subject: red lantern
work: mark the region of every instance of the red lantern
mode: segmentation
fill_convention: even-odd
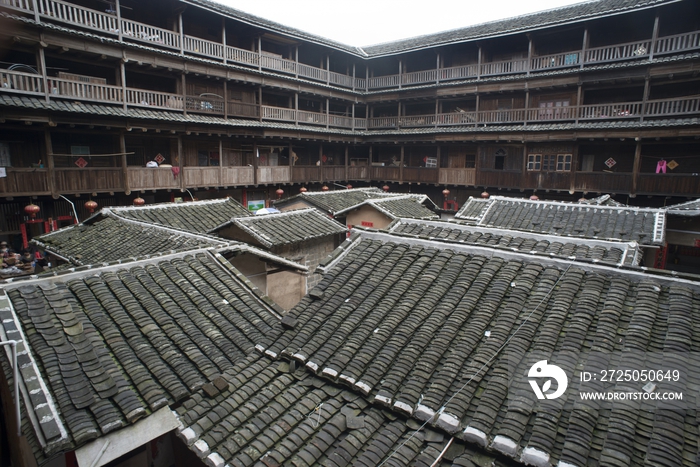
[[[280,188],[279,187],[276,191],[276,193],[279,199],[284,194],[284,190],[283,190]]]
[[[578,201],[582,203],[584,203],[588,201],[585,197],[581,197]]]
[[[139,197],[138,197],[133,200],[133,204],[136,206],[142,206],[145,204],[145,200],[143,198]]]
[[[93,212],[97,209],[98,205],[95,201],[91,200],[88,200],[84,205],[84,206],[89,212],[90,213],[95,213]]]
[[[450,192],[450,190],[446,188],[442,191],[442,193],[445,198],[449,196]]]
[[[325,185],[320,189],[325,192],[329,191],[329,187]]]
[[[388,192],[390,188],[388,185],[385,185],[381,188],[386,192]]]
[[[350,184],[349,184],[345,187],[348,189],[352,189],[354,187]]]
[[[39,212],[40,211],[40,207],[32,203],[24,207],[25,214],[26,213],[27,214],[32,218],[36,218],[36,216]]]
[[[538,201],[539,199],[539,197],[533,194],[529,199],[533,201]]]
[[[486,199],[487,199],[491,196],[490,195],[487,191],[485,191],[481,193],[481,198]]]
[[[303,187],[302,187],[299,189],[300,193],[304,193],[307,192],[307,188]]]

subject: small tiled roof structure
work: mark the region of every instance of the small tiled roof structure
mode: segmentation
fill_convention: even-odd
[[[700,199],[695,199],[697,200],[693,200],[678,204],[669,206],[665,208],[667,214],[674,216],[684,216],[693,217],[700,216]]]
[[[190,254],[178,254],[121,265],[85,270],[48,278],[4,284],[0,301],[0,338],[22,340],[18,346],[25,419],[32,420],[33,429],[25,433],[35,444],[35,455],[40,461],[65,450],[75,449],[91,440],[120,429],[163,408],[183,401],[199,390],[214,394],[228,385],[220,376],[246,359],[263,336],[276,335],[280,316],[276,307],[223,259],[210,251],[199,250]]]
[[[135,207],[111,207],[101,209],[106,216],[112,214],[116,216],[137,221],[164,226],[197,233],[205,233],[232,218],[253,215],[238,202],[230,197],[224,199],[207,200],[181,203],[164,203]]]
[[[366,206],[371,206],[391,219],[405,218],[424,219],[439,219],[438,215],[427,207],[426,204],[431,206],[436,207],[427,195],[407,194],[403,195],[387,195],[372,199],[368,199],[357,204],[346,208],[336,213],[339,216],[346,215],[351,211]]]
[[[621,241],[635,241],[643,245],[662,244],[665,237],[665,211],[661,209],[643,208],[629,206],[587,205],[589,204],[536,200],[493,196],[488,199],[476,199],[470,197],[454,218],[472,222],[480,226],[544,233],[554,235]]]
[[[207,235],[191,233],[157,225],[149,224],[111,215],[107,215],[95,218],[91,218],[91,222],[66,227],[32,239],[32,243],[48,252],[64,259],[75,265],[96,264],[130,258],[147,256],[167,252],[184,251],[210,247],[221,247],[230,243]]]
[[[628,206],[623,203],[614,200],[611,195],[607,194],[593,198],[582,200],[577,201],[582,204],[596,205],[615,206]]]
[[[634,242],[616,242],[568,237],[561,237],[527,232],[511,231],[467,225],[452,222],[399,219],[385,229],[395,235],[421,238],[449,243],[470,244],[511,251],[568,259],[574,258],[581,261],[606,264],[613,266],[638,266],[642,258],[638,244]]]
[[[656,381],[653,391],[681,391],[692,400],[686,408],[665,409],[662,402],[644,401],[644,406],[620,400],[609,405],[575,402],[575,395],[539,401],[528,384],[528,369],[543,358],[553,358],[571,382],[581,378],[577,358],[583,358],[586,369],[602,371],[608,366],[586,355],[628,351],[671,352],[687,355],[700,348],[700,289],[699,283],[675,278],[650,277],[642,273],[555,259],[531,258],[515,252],[484,253],[483,248],[417,239],[399,238],[386,232],[356,231],[351,245],[328,264],[322,282],[286,316],[287,328],[280,337],[269,339],[261,349],[269,357],[294,361],[324,379],[365,395],[374,405],[417,420],[500,457],[528,465],[588,466],[695,465],[699,452],[697,439],[700,422],[696,416],[698,360],[688,357],[676,362],[687,377],[683,383]],[[603,390],[641,391],[646,382],[602,385]],[[572,360],[555,357],[565,350],[577,357]],[[521,398],[507,399],[511,389]],[[513,383],[508,375],[521,375]],[[396,465],[408,465],[396,458]]]
[[[250,236],[254,242],[266,248],[303,242],[346,232],[347,228],[333,219],[320,213],[316,208],[303,209],[285,212],[234,218],[210,231],[210,233],[216,233],[228,227],[233,227]]]
[[[277,207],[283,208],[288,205],[300,202],[307,204],[316,208],[325,213],[335,216],[338,212],[343,211],[350,207],[357,205],[367,200],[382,197],[384,194],[379,188],[373,187],[367,188],[355,188],[344,190],[338,190],[323,192],[312,192],[308,191],[280,200],[275,201],[273,204]]]
[[[445,451],[441,467],[474,467],[473,459],[481,461],[480,465],[502,467],[509,464],[462,442],[430,428],[425,428],[416,436],[415,431],[421,424],[391,413],[371,404],[360,394],[351,389],[319,378],[293,364],[276,362],[264,357],[250,357],[226,373],[231,389],[211,398],[199,392],[177,409],[182,426],[179,435],[208,465],[219,466],[228,465],[233,466],[256,465],[260,467],[290,465],[341,467],[347,466],[376,467],[396,451],[388,465],[412,465],[429,467]]]

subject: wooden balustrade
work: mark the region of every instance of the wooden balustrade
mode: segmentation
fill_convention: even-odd
[[[291,182],[290,171],[290,166],[265,166],[257,168],[257,183],[262,184],[285,183]]]
[[[700,176],[697,174],[655,174],[643,173],[638,175],[636,190],[637,194],[647,194],[670,193],[677,195],[697,196],[700,192]]]
[[[241,166],[239,167],[221,167],[221,186],[227,187],[228,186],[235,186],[254,185],[254,168],[251,166]]]
[[[644,112],[644,116],[656,116],[677,115],[692,114],[700,112],[700,96],[699,97],[675,99],[655,100],[647,101]]]
[[[249,117],[258,118],[260,115],[260,107],[256,104],[250,104],[234,102],[228,102],[228,115],[234,116],[245,117]]]
[[[346,181],[345,172],[345,166],[323,166],[322,169],[322,181]]]
[[[296,118],[296,111],[293,109],[275,107],[267,106],[261,106],[263,119],[279,120],[295,122]]]
[[[522,188],[535,189],[544,189],[569,190],[571,185],[571,172],[565,171],[560,172],[540,171],[526,171],[523,176],[520,187]]]
[[[475,186],[476,176],[476,169],[472,168],[441,168],[439,170],[438,183],[442,185]]]
[[[348,169],[348,180],[353,181],[368,180],[369,170],[369,166],[349,166]]]
[[[370,166],[370,179],[378,181],[400,181],[400,167],[384,167]]]
[[[0,194],[7,196],[25,196],[46,195],[50,194],[48,179],[48,170],[44,168],[18,168],[6,167],[6,177],[0,178]]]
[[[135,167],[127,167],[127,173],[128,185],[131,191],[138,191],[160,189],[174,189],[180,187],[179,175],[176,177],[170,168],[157,168]]]
[[[198,38],[191,36],[184,36],[184,50],[189,53],[222,59],[224,58],[224,48],[223,44]]]
[[[479,186],[505,188],[520,188],[522,175],[521,171],[503,170],[495,170],[481,169],[476,175],[476,181],[475,185]]]
[[[296,183],[308,183],[320,181],[321,177],[321,172],[319,166],[311,165],[307,166],[301,165],[295,165],[292,169],[292,181]]]
[[[298,121],[301,123],[319,125],[326,125],[328,119],[326,114],[304,111],[297,111]]]
[[[399,117],[373,117],[367,119],[367,124],[368,128],[374,129],[385,128],[397,128],[399,123]]]
[[[8,71],[4,70],[0,72],[0,92],[10,92],[28,94],[43,94],[44,92],[43,78],[39,75],[14,71]]]
[[[51,96],[58,98],[63,97],[72,99],[85,100],[96,102],[113,103],[123,103],[123,89],[118,86],[90,83],[81,81],[53,78],[48,78],[48,85]]]
[[[137,106],[152,107],[164,109],[178,110],[182,110],[184,106],[184,100],[182,96],[176,94],[153,91],[128,88],[127,91],[127,104]]]
[[[640,117],[643,106],[643,102],[632,102],[628,103],[603,104],[587,105],[583,105],[579,106],[579,113],[578,118],[583,120],[592,119],[626,118],[635,117]]]
[[[221,168],[217,166],[212,167],[183,167],[184,186],[188,188],[199,187],[215,187],[224,186],[221,182]]]
[[[216,97],[188,96],[185,100],[185,106],[187,111],[196,112],[216,114],[224,114],[224,99]]]
[[[119,191],[124,189],[123,172],[121,168],[92,168],[88,169],[74,168],[56,168],[53,173],[54,177],[55,188],[58,193],[71,193],[100,192]]]
[[[436,168],[414,167],[403,167],[403,176],[402,181],[424,183],[438,183],[439,177],[439,170]]]
[[[574,176],[574,190],[579,192],[614,193],[630,193],[632,186],[632,173],[626,173],[590,172],[576,172]]]
[[[501,75],[557,68],[580,66],[583,59],[583,65],[623,60],[631,60],[648,57],[652,41],[648,40],[590,48],[585,51],[585,56],[578,50],[534,58],[482,63],[478,74],[476,64],[374,77],[368,79],[350,76],[299,63],[263,52],[259,53],[228,46],[187,35],[182,45],[180,33],[122,18],[121,25],[117,24],[116,16],[59,0],[36,0],[40,17],[91,29],[114,35],[121,31],[124,39],[145,42],[178,50],[193,54],[222,59],[225,53],[227,61],[278,71],[354,89],[377,89],[397,87],[403,84],[414,85],[446,80],[470,78],[478,75],[485,76]],[[658,38],[654,46],[654,54],[666,54],[692,50],[700,48],[700,30]],[[26,13],[34,13],[33,0],[0,0],[0,6]]]

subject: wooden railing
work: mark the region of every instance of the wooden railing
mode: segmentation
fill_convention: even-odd
[[[348,180],[367,180],[369,173],[369,166],[349,166],[348,169]]]
[[[116,16],[80,6],[61,0],[36,0],[38,14],[42,20],[56,21],[109,34],[113,37],[121,32],[123,39],[134,40],[187,53],[223,60],[226,54],[226,61],[267,69],[353,89],[380,89],[475,77],[503,75],[556,68],[575,67],[582,65],[648,58],[651,51],[651,40],[647,40],[590,48],[585,51],[577,50],[551,55],[505,61],[482,63],[479,72],[475,64],[374,77],[367,79],[337,73],[275,56],[265,52],[253,52],[186,35],[182,44],[180,33],[130,20],[123,19],[119,25]],[[654,45],[654,54],[671,54],[700,48],[700,30],[658,38]],[[0,0],[0,6],[25,13],[34,14],[33,0]]]
[[[251,166],[243,166],[239,167],[221,167],[221,186],[225,187],[229,186],[254,185],[254,168]]]
[[[42,76],[35,74],[4,70],[0,72],[0,91],[5,92],[10,92],[28,94],[44,94],[44,88]]]
[[[56,168],[54,171],[55,188],[58,193],[104,192],[123,190],[124,186],[123,179],[123,172],[121,168],[93,168],[89,169],[73,168]]]
[[[290,171],[290,166],[265,166],[257,168],[257,183],[261,184],[282,183],[287,183],[291,182]]]
[[[322,181],[344,181],[346,177],[345,176],[345,166],[322,166]]]
[[[90,83],[78,81],[54,78],[48,78],[48,86],[52,97],[63,97],[72,99],[85,100],[96,102],[111,103],[123,103],[123,88],[116,86]]]
[[[438,183],[439,177],[439,170],[436,168],[412,167],[404,167],[403,172],[402,181],[424,183]]]
[[[696,174],[652,174],[644,173],[638,175],[637,182],[636,193],[641,194],[672,193],[675,195],[690,195],[697,196],[700,191],[700,176]]]
[[[217,97],[188,96],[185,100],[186,105],[185,106],[187,111],[207,113],[218,114],[224,114],[224,100]]]
[[[370,166],[370,179],[380,181],[400,181],[400,167],[382,167]]]
[[[127,174],[128,184],[131,191],[143,190],[166,189],[180,188],[179,176],[175,176],[170,168],[156,168],[134,167],[127,167]]]
[[[476,169],[472,168],[441,168],[439,171],[438,183],[442,185],[474,186],[476,182]]]
[[[623,193],[627,193],[631,191],[632,185],[632,173],[626,173],[589,172],[576,172],[574,175],[574,187],[575,191],[584,192]]]
[[[182,110],[184,106],[184,101],[183,97],[177,94],[128,88],[126,93],[126,97],[127,104],[142,107],[153,107],[163,109],[178,110]]]
[[[320,166],[310,165],[308,166],[294,166],[292,169],[292,181],[296,183],[302,183],[315,182],[321,179],[321,175]]]
[[[26,196],[45,195],[50,194],[48,179],[48,170],[44,168],[18,168],[6,167],[6,177],[0,178],[0,194],[8,196]]]

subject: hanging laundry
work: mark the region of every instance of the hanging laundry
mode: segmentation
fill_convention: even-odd
[[[657,173],[666,173],[667,169],[667,161],[664,159],[663,159],[657,162],[656,174]]]

